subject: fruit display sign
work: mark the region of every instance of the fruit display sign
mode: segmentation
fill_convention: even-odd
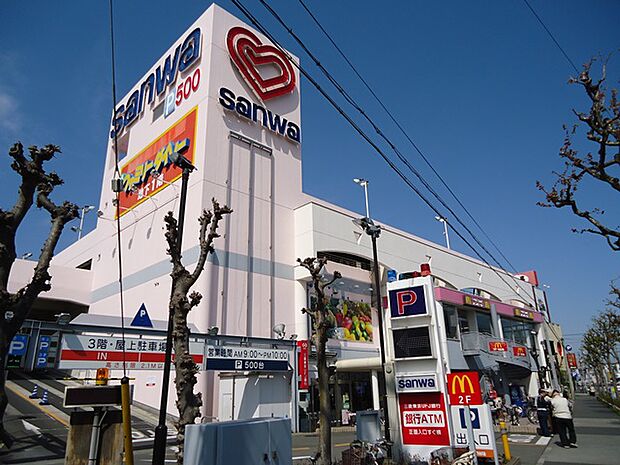
[[[325,290],[327,298],[328,319],[330,326],[328,333],[328,337],[332,339],[357,342],[372,342],[374,330],[373,323],[373,310],[370,304],[371,296],[360,293],[348,291],[347,289],[357,289],[348,282],[338,287],[334,286],[330,289]],[[310,305],[314,306],[316,302],[316,297],[312,296]]]

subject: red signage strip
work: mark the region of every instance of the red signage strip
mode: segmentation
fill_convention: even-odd
[[[144,362],[163,363],[165,359],[165,353],[153,352],[131,352],[127,351],[124,353],[121,351],[103,351],[77,350],[63,349],[61,352],[61,360],[66,362],[75,361],[88,361],[111,362],[121,362],[124,360],[127,362]],[[202,364],[205,356],[201,354],[192,354],[192,358],[196,364]],[[174,353],[171,358],[174,360]]]
[[[492,352],[507,352],[508,350],[508,346],[507,342],[503,341],[490,341],[489,344],[489,350]]]
[[[398,395],[403,444],[408,445],[417,445],[450,446],[450,440],[443,393],[437,392],[435,393],[402,393]]]
[[[299,350],[298,355],[298,363],[299,385],[299,389],[304,390],[308,390],[310,385],[309,378],[309,340],[301,340],[296,342]]]
[[[447,386],[450,405],[482,405],[482,399],[478,373],[474,371],[469,371],[465,372],[458,372],[447,374]]]

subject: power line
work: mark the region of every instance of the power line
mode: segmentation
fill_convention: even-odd
[[[390,147],[398,157],[410,170],[428,190],[454,217],[457,221],[498,266],[502,269],[502,266],[494,256],[479,240],[473,232],[469,229],[452,209],[427,182],[423,177],[392,142],[357,103],[351,96],[329,72],[287,24],[283,20],[264,0],[259,1],[288,32],[303,49],[327,78],[353,107],[364,117],[377,133]],[[469,242],[466,242],[473,251],[486,263],[488,263],[473,247]],[[517,286],[526,292],[528,291],[523,289],[520,282],[515,278],[511,276]],[[453,225],[447,223],[453,231],[457,232]],[[436,213],[443,217],[438,211],[434,209]],[[419,190],[415,192],[420,196]],[[295,65],[301,70],[300,66],[296,64]],[[462,238],[463,236],[457,233]],[[426,201],[424,197],[421,198]]]
[[[308,7],[303,0],[299,0],[299,2],[312,19],[317,26],[323,33],[371,94],[398,128],[421,157],[468,216],[484,235],[516,274],[517,270],[507,257],[503,253],[465,206],[439,173],[434,167],[426,156],[387,107],[342,50]]]
[[[245,6],[238,0],[232,0],[232,2],[246,17],[252,24],[275,44],[278,48],[291,62],[311,83],[341,115],[367,142],[414,192],[419,196],[421,200],[439,216],[444,216],[422,193],[411,181],[360,127],[333,99],[302,66],[294,61],[290,55]],[[504,278],[478,251],[453,225],[449,225],[456,235],[464,241],[477,256],[483,262],[510,288],[511,286]],[[370,119],[369,121],[375,129],[388,143],[394,150],[395,148],[389,139],[386,139],[377,126]],[[521,287],[521,283],[513,276],[507,273],[515,282],[520,289],[526,292],[528,291]],[[289,30],[288,26],[284,26]],[[360,110],[364,115],[363,110]],[[478,240],[473,236],[476,241]]]
[[[527,0],[523,0],[526,5],[542,26],[549,36],[577,74],[581,73],[580,72],[577,67],[556,39],[549,29],[542,20],[540,16],[536,12]]]
[[[124,304],[123,285],[122,248],[121,236],[120,213],[120,206],[119,191],[115,192],[116,214],[116,230],[118,253],[119,293],[121,321],[123,364],[123,376],[127,378],[126,367],[125,338]],[[113,125],[116,126],[116,107],[117,103],[116,94],[115,50],[114,25],[113,0],[109,0],[110,24],[111,54],[112,93],[113,105],[112,115]],[[120,179],[117,132],[114,126],[114,141],[115,169],[114,175],[116,179]]]

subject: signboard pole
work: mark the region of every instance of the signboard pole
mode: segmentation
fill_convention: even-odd
[[[497,445],[493,433],[493,440],[491,441],[493,452],[494,461],[494,465],[499,465],[498,453],[497,449]],[[480,407],[485,410],[486,410],[487,414],[487,418],[492,418],[491,409],[489,405],[485,404]]]
[[[464,406],[465,412],[465,420],[467,432],[468,446],[469,450],[474,452],[473,461],[474,465],[478,465],[477,453],[476,450],[475,439],[473,431],[473,427],[471,417],[471,412],[470,407],[468,404]]]

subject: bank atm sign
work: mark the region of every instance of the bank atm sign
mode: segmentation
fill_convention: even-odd
[[[437,377],[436,374],[411,375],[403,374],[396,374],[396,391],[400,393],[411,392],[429,392],[438,391]]]

